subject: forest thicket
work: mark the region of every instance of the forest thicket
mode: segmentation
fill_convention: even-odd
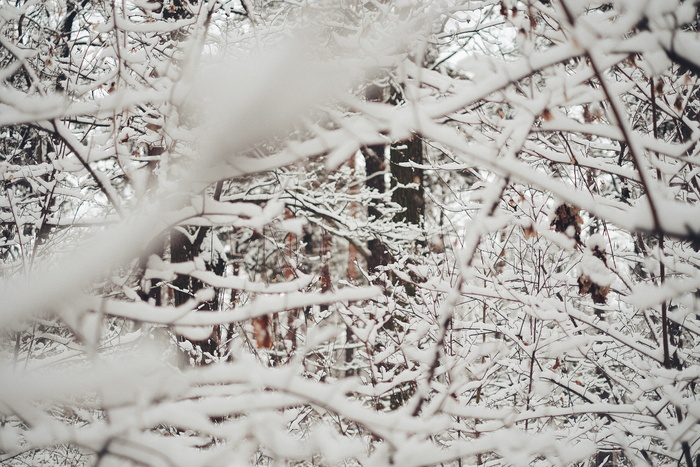
[[[0,0],[0,465],[195,466],[266,465],[562,465],[700,465],[700,49],[698,1],[654,0]]]

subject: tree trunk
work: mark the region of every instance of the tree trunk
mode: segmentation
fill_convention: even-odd
[[[380,195],[386,192],[386,187],[384,176],[386,167],[385,160],[385,145],[374,145],[363,148],[362,151],[365,161],[366,173],[366,187],[376,193],[376,195]],[[367,244],[370,254],[367,260],[367,266],[369,274],[374,274],[378,267],[386,265],[388,261],[388,256],[385,245],[377,238],[371,238]],[[365,92],[366,99],[371,102],[384,102],[384,87],[376,83],[379,73],[375,73],[373,82],[368,85]],[[381,201],[375,199],[368,204],[368,220],[381,218],[382,214],[380,209]]]
[[[409,140],[394,144],[390,147],[390,160],[392,191],[392,201],[400,205],[404,209],[394,216],[394,221],[410,224],[418,228],[422,227],[424,211],[424,204],[423,169],[411,165],[419,165],[423,164],[423,141],[416,134]],[[415,296],[416,288],[414,283],[395,279],[395,282],[402,282],[408,296]],[[399,89],[395,89],[391,100],[393,104],[398,105],[404,102]]]
[[[394,218],[395,222],[407,222],[418,226],[422,224],[424,208],[423,169],[404,165],[409,163],[422,164],[423,160],[423,150],[422,141],[419,137],[415,136],[409,140],[400,144],[392,145],[390,152],[392,184],[395,188],[392,194],[392,201],[402,206],[404,210],[396,214]],[[406,186],[412,184],[418,185],[414,187]]]

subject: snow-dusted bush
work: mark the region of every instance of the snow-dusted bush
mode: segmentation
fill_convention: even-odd
[[[59,0],[0,3],[0,259],[3,277],[0,295],[0,462],[4,465],[467,465],[697,465],[700,452],[698,377],[700,253],[698,81],[700,77],[696,2],[617,0],[609,2],[554,0],[351,2]]]

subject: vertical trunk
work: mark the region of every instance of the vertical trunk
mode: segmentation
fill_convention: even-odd
[[[160,279],[151,279],[146,283],[142,278],[142,289],[141,298],[145,301],[151,302],[156,306],[162,306],[162,296],[161,292]],[[166,239],[164,235],[160,235],[154,239],[139,260],[139,266],[140,274],[144,273],[147,267],[147,263],[149,255],[156,255],[162,258],[165,253]]]
[[[70,55],[70,49],[68,45],[74,23],[78,13],[86,4],[88,0],[82,0],[79,4],[70,0],[66,2],[67,13],[59,27],[60,35],[56,36],[58,38],[55,43],[57,51],[57,56],[62,60],[69,61]],[[40,248],[48,239],[51,233],[52,228],[47,219],[56,200],[54,196],[55,186],[46,194],[44,204],[42,207],[40,228],[39,227],[29,265],[33,265],[36,256]],[[62,70],[56,75],[55,84],[55,88],[56,92],[60,93],[65,91],[64,81],[68,78]],[[52,183],[56,174],[56,170],[42,178],[48,183]]]
[[[85,7],[87,0],[83,0],[78,3],[70,0],[66,2],[67,14],[59,28],[61,35],[57,37],[61,37],[65,40],[56,44],[58,49],[58,56],[62,59],[68,59],[70,55],[70,50],[68,45],[73,28],[73,24],[79,11]],[[67,78],[64,72],[60,71],[56,78],[55,86],[57,92],[61,92],[65,91],[64,82]]]
[[[422,226],[424,210],[423,170],[419,167],[423,162],[423,142],[417,135],[413,135],[409,140],[397,143],[391,146],[390,153],[391,180],[392,186],[392,201],[403,207],[402,211],[394,215],[394,221],[409,224],[418,227]],[[398,281],[403,283],[407,295],[415,297],[416,291],[415,284],[404,281]],[[401,96],[400,89],[393,89],[392,104],[399,105],[404,101]]]
[[[296,270],[298,266],[295,256],[295,253],[298,243],[296,234],[288,233],[285,239],[285,243],[286,259],[284,275],[287,281],[293,280],[297,277]],[[294,309],[286,312],[287,325],[286,340],[289,344],[289,351],[290,357],[295,353],[297,346],[297,336],[296,321],[299,315],[299,309]],[[288,208],[285,213],[285,219],[292,219],[294,216]]]
[[[171,262],[176,263],[192,261],[201,253],[203,244],[206,239],[207,235],[216,235],[207,227],[199,227],[198,230],[191,231],[184,227],[184,231],[174,228],[170,233],[170,246]],[[173,282],[174,289],[173,294],[175,306],[182,305],[204,286],[202,282],[187,275],[178,275]],[[203,353],[207,353],[214,356],[218,355],[220,339],[220,327],[214,326],[212,335],[208,339],[197,342]],[[214,256],[212,247],[212,258],[204,258],[207,269],[214,272],[219,276],[223,275],[225,268],[225,263],[222,258]],[[216,298],[202,305],[201,310],[214,311],[218,309],[218,294],[214,294]],[[202,360],[199,364],[204,364]]]
[[[395,215],[394,221],[409,223],[418,226],[422,225],[424,208],[423,170],[419,167],[412,166],[412,164],[420,166],[423,162],[423,142],[416,134],[409,139],[392,145],[390,152],[390,162],[393,188],[392,201],[400,205],[404,210]],[[399,106],[405,102],[400,85],[393,85],[390,102],[394,105]]]
[[[423,161],[423,149],[422,140],[414,135],[410,140],[392,146],[390,152],[392,184],[395,188],[392,194],[392,201],[400,205],[404,210],[396,214],[394,218],[395,222],[405,222],[418,226],[422,224],[424,207],[423,169],[407,165],[412,163],[421,165]]]
[[[170,233],[170,250],[172,263],[180,263],[194,260],[193,244],[186,229],[185,232],[178,229],[173,229]],[[174,305],[179,306],[185,303],[195,292],[201,288],[201,283],[195,283],[190,276],[178,274],[176,278],[173,282],[174,289],[173,293]]]
[[[363,148],[362,153],[365,159],[366,175],[366,187],[378,195],[380,195],[386,192],[386,187],[384,179],[385,167],[385,145],[374,145]],[[373,274],[379,266],[387,265],[388,257],[385,246],[377,237],[369,240],[367,245],[370,255],[367,260],[368,273]],[[365,94],[367,101],[374,102],[384,102],[384,87],[377,83],[378,72],[374,74],[374,81],[369,84],[366,89]],[[368,220],[377,219],[382,217],[380,208],[381,202],[375,199],[368,206]]]
[[[353,243],[349,241],[348,250],[348,259],[346,272],[349,283],[357,283],[358,271],[356,264],[358,255],[357,249]],[[345,353],[344,357],[346,366],[346,377],[354,376],[355,372],[351,365],[354,358],[354,354],[352,346],[353,338],[353,334],[352,329],[348,326],[345,333]],[[356,170],[355,159],[353,155],[349,162],[351,170],[351,179],[353,182],[356,178]],[[350,215],[353,219],[357,216],[358,207],[357,203],[351,202],[349,206]],[[350,196],[358,195],[359,189],[358,185],[353,184],[349,191]]]

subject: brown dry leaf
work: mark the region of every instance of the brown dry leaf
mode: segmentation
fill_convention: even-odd
[[[599,259],[605,264],[607,265],[607,256],[605,251],[601,251],[598,247],[599,246],[595,246],[592,252],[593,256],[597,257]]]
[[[272,348],[272,339],[271,334],[269,330],[270,321],[270,317],[267,315],[256,318],[252,320],[253,327],[253,333],[254,339],[258,348],[268,349]]]
[[[163,147],[155,146],[151,146],[149,145],[148,151],[148,155],[151,156],[156,156],[161,155],[165,152],[165,148]]]
[[[594,287],[591,288],[591,296],[594,303],[599,304],[605,304],[607,300],[607,296],[610,290],[609,286],[604,287],[594,284]]]
[[[610,290],[610,286],[601,286],[592,281],[588,275],[582,275],[578,278],[579,294],[590,294],[594,303],[599,304],[605,304],[607,301],[607,296]]]
[[[578,279],[579,293],[581,295],[589,293],[593,284],[589,277],[585,275],[581,275]]]
[[[497,274],[501,274],[504,270],[506,265],[506,262],[501,260],[495,263],[494,268]]]
[[[683,100],[681,95],[679,93],[673,104],[676,109],[676,110],[681,111],[683,107]]]
[[[573,237],[577,243],[580,243],[581,226],[583,221],[579,214],[579,208],[567,204],[563,204],[556,208],[554,218],[549,225],[554,226],[556,232],[567,233],[568,228],[574,226],[574,235]]]
[[[532,224],[522,228],[524,229],[523,230],[525,239],[536,238],[538,234],[536,230]]]

